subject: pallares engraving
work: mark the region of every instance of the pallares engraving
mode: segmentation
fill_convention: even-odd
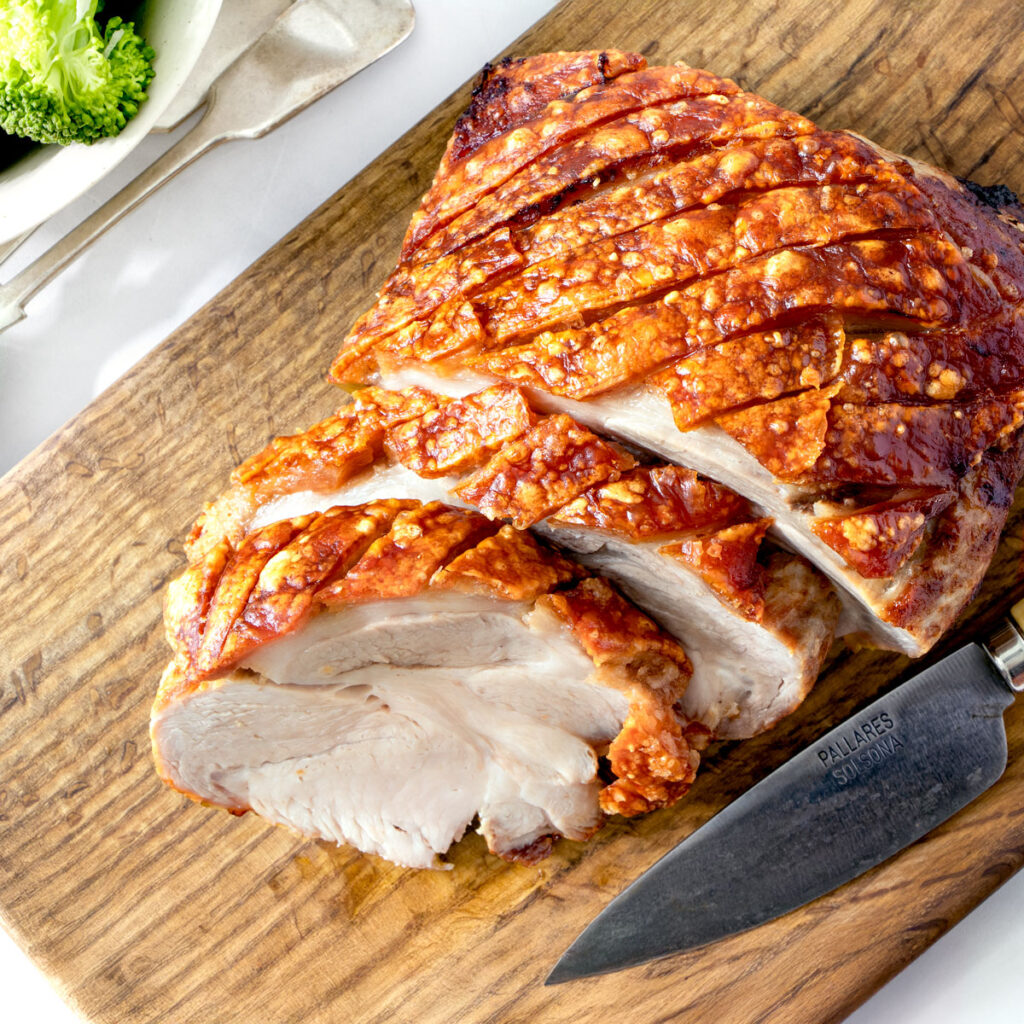
[[[852,781],[863,771],[895,754],[904,744],[895,731],[896,721],[890,712],[883,710],[865,720],[851,723],[845,727],[827,744],[817,750],[816,755],[835,780],[844,785]]]

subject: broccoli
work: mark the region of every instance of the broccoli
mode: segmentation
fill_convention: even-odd
[[[134,25],[112,16],[103,29],[95,22],[98,0],[3,0],[0,4],[0,127],[6,132],[43,143],[87,143],[118,134],[137,112],[152,78],[154,52],[134,30]]]

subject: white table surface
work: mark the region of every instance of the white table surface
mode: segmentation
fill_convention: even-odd
[[[555,4],[550,0],[417,0],[417,29],[398,49],[265,139],[229,144],[204,157],[116,227],[29,306],[29,318],[0,336],[0,472],[6,471],[172,331],[496,53]],[[1024,984],[1019,952],[1024,948],[1024,872],[1020,873],[848,1019],[855,1024],[1017,1024],[1024,1019]],[[9,937],[0,930],[0,1021],[63,1024],[78,1020]],[[149,138],[117,173],[39,231],[0,271],[0,279],[7,279],[161,153],[172,140],[166,136]]]

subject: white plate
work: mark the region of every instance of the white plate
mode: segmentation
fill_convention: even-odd
[[[221,0],[148,0],[137,22],[140,32],[157,53],[154,63],[156,74],[148,90],[149,96],[136,115],[118,136],[89,145],[47,146],[37,148],[0,173],[0,243],[13,239],[47,219],[86,191],[124,158],[152,128],[188,78],[212,29],[221,5]]]

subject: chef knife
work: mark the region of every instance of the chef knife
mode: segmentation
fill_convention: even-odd
[[[546,985],[606,973],[699,947],[779,917],[861,875],[930,831],[989,788],[1006,769],[1007,744],[1003,713],[1024,686],[1024,601],[1020,601],[984,644],[971,643],[923,671],[851,717],[754,786],[672,850],[617,897],[585,929],[556,964]]]

